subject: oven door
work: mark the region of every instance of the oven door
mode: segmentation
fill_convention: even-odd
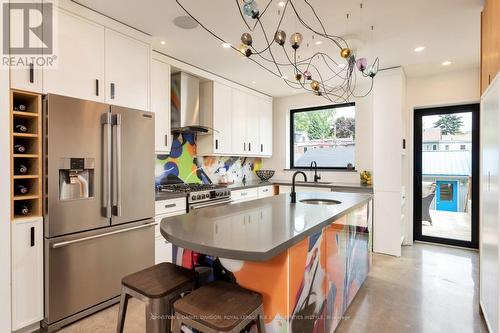
[[[215,206],[220,205],[230,204],[232,202],[231,198],[223,198],[225,199],[212,200],[204,202],[197,203],[193,203],[189,204],[189,211],[195,210],[207,207]]]

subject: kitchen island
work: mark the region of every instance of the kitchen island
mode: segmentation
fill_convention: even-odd
[[[266,326],[269,332],[333,332],[368,274],[371,260],[371,195],[355,193],[297,193],[297,203],[291,203],[289,195],[285,194],[241,203],[209,207],[183,215],[162,219],[160,230],[163,236],[178,247],[174,252],[174,262],[189,267],[201,257],[213,258],[214,272],[219,266],[219,273],[214,273],[215,278],[220,278],[235,282],[246,288],[260,292],[263,296]],[[304,203],[312,199],[330,200],[325,204]]]

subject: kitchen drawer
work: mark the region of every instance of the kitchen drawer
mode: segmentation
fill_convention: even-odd
[[[173,199],[169,200],[164,200],[156,201],[155,204],[155,216],[160,215],[169,214],[179,212],[186,212],[186,197],[182,197],[182,198]]]
[[[258,188],[250,188],[246,189],[238,190],[231,192],[231,200],[234,201],[238,202],[242,201],[253,200],[258,198]]]
[[[157,264],[163,262],[167,262],[171,263],[172,261],[172,244],[166,240],[161,236],[156,238],[155,239],[155,264]]]
[[[269,197],[274,195],[274,186],[270,185],[268,186],[263,186],[258,188],[258,197],[261,198]]]

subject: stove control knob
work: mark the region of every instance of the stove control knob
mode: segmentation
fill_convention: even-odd
[[[192,194],[191,199],[191,200],[195,200],[196,199],[194,194],[193,196]]]

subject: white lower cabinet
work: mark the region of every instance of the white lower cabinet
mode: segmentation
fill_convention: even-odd
[[[185,214],[186,212],[186,198],[178,198],[176,199],[155,201],[155,222],[157,223],[155,231],[155,264],[163,262],[172,262],[172,244],[163,237],[160,232],[160,225],[163,218]]]
[[[11,254],[12,276],[12,330],[18,330],[33,324],[43,319],[43,220],[41,217],[33,218],[19,219],[12,222],[11,232],[12,234],[12,250]]]
[[[231,191],[231,201],[235,203],[248,201],[253,200],[258,198],[258,188],[246,188],[248,189],[244,189]]]

